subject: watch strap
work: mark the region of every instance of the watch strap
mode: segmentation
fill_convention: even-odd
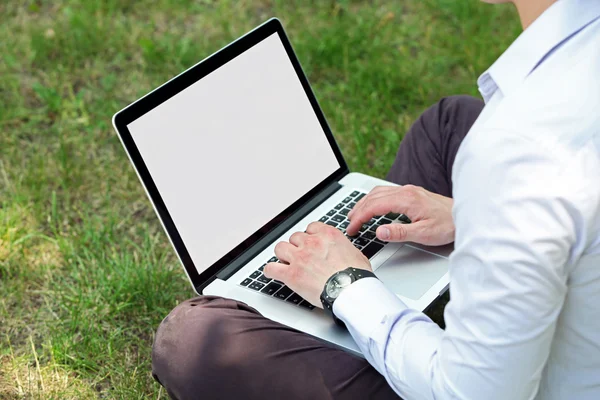
[[[353,279],[350,285],[358,280],[370,277],[377,278],[373,272],[367,270],[349,267],[332,275],[327,281],[321,295],[321,301],[323,305],[323,309],[331,315],[334,321],[338,326],[345,327],[344,322],[337,317],[333,311],[333,304],[336,299],[331,300],[327,295],[327,287],[329,282],[338,274],[342,272],[350,274]]]
[[[372,272],[367,270],[350,267],[345,271],[351,270],[354,274],[357,280],[370,277],[377,278],[377,276]]]

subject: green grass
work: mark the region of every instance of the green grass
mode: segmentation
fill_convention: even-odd
[[[351,168],[382,177],[390,165],[402,136],[419,113],[445,95],[477,93],[475,80],[520,32],[512,7],[484,5],[474,0],[368,1],[246,1],[114,0],[24,1],[10,0],[0,3],[0,398],[166,398],[150,375],[150,350],[155,328],[173,306],[193,294],[109,122],[113,113],[271,16],[278,16],[283,22]]]

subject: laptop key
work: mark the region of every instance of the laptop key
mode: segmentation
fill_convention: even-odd
[[[344,221],[344,222],[340,224],[340,226],[342,229],[346,229],[348,227],[349,223],[348,221]]]
[[[271,282],[271,279],[266,277],[267,276],[262,275],[257,279],[259,282],[266,283],[264,284]]]
[[[316,307],[312,305],[312,304],[305,300],[303,300],[299,305],[302,307],[306,308],[310,310],[314,309]]]
[[[257,282],[256,281],[252,283],[248,286],[251,289],[258,291],[262,289],[265,285],[263,283]]]
[[[328,217],[326,216],[324,216],[320,218],[319,221],[320,222],[324,222],[328,220]]]
[[[336,209],[334,210],[339,210],[343,208],[344,208],[345,204],[341,203],[340,203],[334,207]]]
[[[344,203],[348,203],[352,201],[353,199],[351,197],[347,197],[341,201]]]
[[[369,240],[368,240],[363,237],[358,237],[360,238],[355,239],[354,243],[360,246],[364,246],[368,244],[369,242]]]
[[[337,223],[330,220],[331,221],[327,221],[326,224],[334,227],[337,227],[338,225]]]
[[[274,282],[271,282],[261,290],[261,292],[269,295],[273,295],[276,292],[282,287],[281,285]]]
[[[384,246],[384,245],[375,242],[371,242],[365,247],[361,250],[364,255],[369,259],[371,258],[381,250]]]
[[[252,273],[249,277],[253,279],[254,279],[258,278],[261,274],[261,272],[260,271],[256,271]]]
[[[399,218],[398,216],[398,221],[401,221],[402,223],[409,224],[413,221],[410,220],[410,218],[403,214],[400,214]]]
[[[339,223],[340,223],[346,220],[345,216],[337,214],[330,219],[333,221]]]
[[[362,193],[353,200],[357,202],[362,199],[365,195],[366,194]]]
[[[351,197],[355,197],[359,195],[359,192],[357,191],[353,191],[350,195]]]
[[[270,258],[268,262],[270,263],[273,262],[277,262],[278,260],[278,258],[274,256],[273,258],[272,256],[271,260]]]
[[[348,203],[347,207],[352,208],[350,209],[354,208],[355,204],[356,206],[356,202],[353,202],[349,204]]]
[[[266,264],[263,264],[259,269],[259,271],[264,271],[264,266],[265,268]]]
[[[241,282],[242,287],[243,286],[248,286],[252,281],[253,280],[249,278],[247,278],[245,279]]]
[[[299,295],[297,293],[293,293],[290,297],[286,299],[286,301],[297,305],[301,303],[304,299]]]
[[[284,286],[276,292],[274,297],[284,300],[288,298],[293,292],[289,287],[285,286]]]
[[[376,237],[375,233],[371,232],[372,231],[367,231],[362,234],[361,237],[366,239],[369,240],[375,239]]]
[[[340,210],[338,214],[340,215],[347,216],[348,214],[351,210],[352,209],[346,208],[342,210]]]
[[[358,249],[362,251],[363,247],[364,246],[361,246],[355,243],[352,244]]]
[[[392,220],[393,220],[399,217],[400,215],[401,214],[391,212],[387,214],[386,213],[385,218]]]
[[[392,222],[392,221],[384,217],[379,220],[379,224],[383,225],[387,224],[391,224]]]
[[[336,214],[337,210],[333,209],[334,210],[330,210],[327,214],[328,217],[330,217]]]

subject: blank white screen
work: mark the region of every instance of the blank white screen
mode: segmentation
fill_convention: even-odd
[[[275,33],[128,125],[129,130],[199,273],[203,271],[300,198],[340,167],[280,40]]]

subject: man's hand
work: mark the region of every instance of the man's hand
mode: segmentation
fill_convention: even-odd
[[[275,248],[275,255],[284,263],[269,263],[265,266],[264,273],[267,277],[281,281],[313,305],[321,307],[320,295],[327,280],[335,273],[350,267],[372,271],[369,261],[340,231],[328,225],[318,222],[309,224],[305,233],[299,232],[295,233],[290,237],[289,242],[279,242]]]
[[[373,216],[384,215],[390,212],[406,214],[411,220],[412,224],[403,224],[397,223],[380,226],[375,233],[380,240],[391,242],[397,242],[410,241],[433,246],[448,244],[454,241],[455,228],[452,216],[453,199],[442,196],[413,185],[407,185],[399,187],[385,186],[376,187],[366,196],[362,198],[348,215],[351,222],[347,228],[347,234],[356,235],[362,224],[370,220]]]

